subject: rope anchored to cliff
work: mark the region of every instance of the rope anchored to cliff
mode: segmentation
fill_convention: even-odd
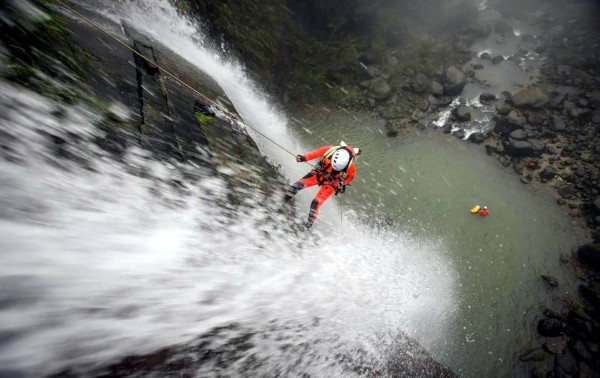
[[[211,105],[215,107],[232,119],[263,137],[292,156],[296,157],[296,155],[273,139],[246,123],[236,114],[228,110],[199,91],[154,61],[144,55],[107,31],[99,25],[75,10],[61,0],[54,0],[60,5],[82,20],[86,22],[124,47],[132,52],[137,56],[141,58],[150,64],[156,66],[159,70],[190,90],[195,94]],[[311,163],[305,163],[307,164],[312,167]]]

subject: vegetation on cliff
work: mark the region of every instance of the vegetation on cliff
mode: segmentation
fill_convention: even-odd
[[[456,33],[444,33],[449,28],[466,28],[473,20],[474,6],[461,0],[449,8],[437,0],[430,0],[417,4],[407,1],[368,1],[362,0],[342,1],[338,0],[295,2],[284,0],[269,0],[258,3],[249,1],[239,2],[215,0],[174,0],[183,11],[197,17],[215,40],[219,41],[246,65],[270,90],[295,103],[316,103],[338,105],[358,105],[367,98],[367,91],[359,84],[381,74],[388,81],[393,91],[399,91],[418,72],[432,78],[447,66],[464,61],[464,56],[453,49]]]

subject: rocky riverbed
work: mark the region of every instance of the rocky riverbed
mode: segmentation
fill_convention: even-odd
[[[494,156],[505,166],[519,173],[524,184],[534,186],[546,185],[555,189],[557,205],[564,206],[575,224],[586,230],[588,237],[598,243],[600,239],[600,80],[600,30],[597,23],[590,22],[588,3],[572,2],[564,9],[555,3],[542,11],[530,10],[525,19],[520,15],[515,18],[535,26],[539,35],[524,35],[506,20],[485,24],[475,31],[464,29],[456,46],[466,52],[473,41],[493,35],[502,40],[505,33],[519,37],[519,42],[530,47],[510,56],[471,53],[474,59],[460,67],[453,66],[440,70],[432,77],[419,73],[396,94],[383,83],[384,76],[373,80],[366,86],[369,100],[360,104],[373,109],[387,121],[388,136],[396,137],[409,127],[441,127],[442,131],[469,142],[482,144],[487,154]],[[565,269],[571,270],[580,282],[577,296],[564,296],[561,309],[544,309],[535,327],[539,336],[518,358],[531,366],[531,377],[562,376],[597,377],[600,370],[600,314],[599,310],[600,286],[599,266],[600,246],[592,243],[575,248],[572,255],[565,250]],[[538,74],[531,73],[531,82],[522,87],[495,93],[486,91],[486,86],[493,91],[494,86],[479,79],[475,73],[487,66],[495,66],[507,59],[520,66],[532,56],[544,58]],[[411,99],[412,112],[392,113],[394,96]],[[479,85],[482,89],[476,98],[460,98],[464,87],[471,84]],[[551,296],[560,296],[557,282],[552,276],[542,276]],[[593,14],[598,15],[598,8],[591,8]]]

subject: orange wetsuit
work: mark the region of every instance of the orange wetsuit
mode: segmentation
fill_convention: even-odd
[[[311,203],[308,221],[309,228],[313,224],[317,217],[320,206],[332,195],[336,192],[337,188],[340,183],[346,185],[352,181],[356,173],[356,166],[354,160],[354,152],[351,146],[346,145],[339,148],[346,148],[351,154],[352,158],[349,165],[345,171],[340,172],[333,170],[328,158],[323,159],[322,163],[290,187],[286,193],[284,200],[287,202],[300,190],[316,185],[321,186]],[[313,151],[308,152],[303,156],[306,162],[317,158],[324,158],[326,153],[336,146],[328,145],[319,148]]]

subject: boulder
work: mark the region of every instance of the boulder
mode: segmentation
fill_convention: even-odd
[[[576,107],[574,108],[569,110],[569,116],[572,118],[577,120],[580,124],[584,124],[590,122],[592,118],[592,112],[588,109],[583,109]]]
[[[590,360],[592,357],[592,355],[588,349],[585,345],[581,340],[577,340],[573,342],[572,347],[573,351],[584,360]]]
[[[450,66],[446,71],[444,77],[444,90],[445,94],[450,95],[458,95],[462,90],[466,84],[466,78],[463,72],[458,69],[454,66]]]
[[[528,115],[527,119],[530,125],[537,126],[541,125],[543,124],[545,119],[543,115],[538,112],[533,112]]]
[[[540,89],[536,87],[526,88],[519,91],[512,96],[512,101],[515,106],[521,108],[539,108],[546,104],[549,100],[548,96]]]
[[[596,244],[589,243],[591,244],[586,244],[579,247],[577,251],[577,257],[581,263],[597,271],[600,271],[600,243],[594,243]]]
[[[509,133],[515,130],[523,128],[525,124],[525,119],[517,112],[513,110],[509,112],[507,116],[495,116],[496,123],[494,129],[494,131],[498,133],[503,134]]]
[[[417,102],[417,107],[420,111],[425,112],[428,110],[430,105],[428,100],[426,99],[422,99]]]
[[[491,103],[491,102],[496,100],[496,96],[494,94],[486,92],[484,92],[480,94],[479,98],[480,102],[486,104]]]
[[[511,132],[510,131],[509,137],[516,140],[526,140],[527,138],[527,132],[526,132],[522,129],[517,129]]]
[[[533,348],[535,349],[531,349],[524,352],[519,355],[519,360],[523,362],[532,361],[543,361],[547,359],[549,355],[546,351],[541,348]]]
[[[567,350],[562,355],[555,358],[554,371],[554,376],[557,377],[573,376],[577,376],[578,371],[578,367],[577,362],[574,356]]]
[[[443,95],[444,91],[444,87],[439,83],[437,81],[433,81],[430,86],[430,90],[431,94],[438,97]]]
[[[504,57],[502,55],[498,55],[492,58],[492,63],[495,65],[499,63],[504,61]]]
[[[531,157],[540,155],[539,151],[528,141],[523,141],[510,139],[506,147],[506,151],[509,156],[516,157]]]
[[[552,118],[552,120],[549,125],[549,128],[554,131],[565,131],[566,129],[566,125],[565,121],[559,116],[555,115]]]
[[[430,80],[422,73],[418,73],[414,79],[411,84],[411,89],[416,93],[425,93],[429,88],[431,84]]]
[[[544,318],[539,321],[537,325],[537,331],[541,336],[552,337],[560,336],[562,332],[564,327],[562,322],[556,319],[548,318]]]
[[[460,139],[464,139],[466,135],[465,131],[462,129],[460,129],[453,134],[456,138]]]
[[[469,137],[468,140],[474,143],[479,144],[484,142],[486,138],[486,134],[479,132],[474,132],[476,133],[472,133]]]
[[[386,135],[391,137],[395,137],[396,136],[401,132],[409,128],[410,126],[410,122],[406,119],[401,118],[403,119],[396,119],[388,120],[385,125],[387,131]]]
[[[387,99],[391,95],[392,89],[388,83],[385,79],[380,77],[370,81],[368,92],[369,97],[373,98],[373,99],[381,101]]]
[[[501,115],[508,115],[511,110],[511,107],[504,101],[498,101],[496,104],[495,109],[496,107],[496,112]]]
[[[462,105],[460,106],[459,106],[453,110],[453,114],[455,117],[459,122],[470,121],[472,117],[471,113],[471,109],[466,106]]]
[[[574,197],[576,193],[576,192],[575,188],[571,185],[566,185],[558,189],[558,193],[565,199],[570,199]]]
[[[547,181],[552,179],[557,176],[557,171],[552,167],[548,166],[550,167],[547,167],[539,174],[541,179]]]

